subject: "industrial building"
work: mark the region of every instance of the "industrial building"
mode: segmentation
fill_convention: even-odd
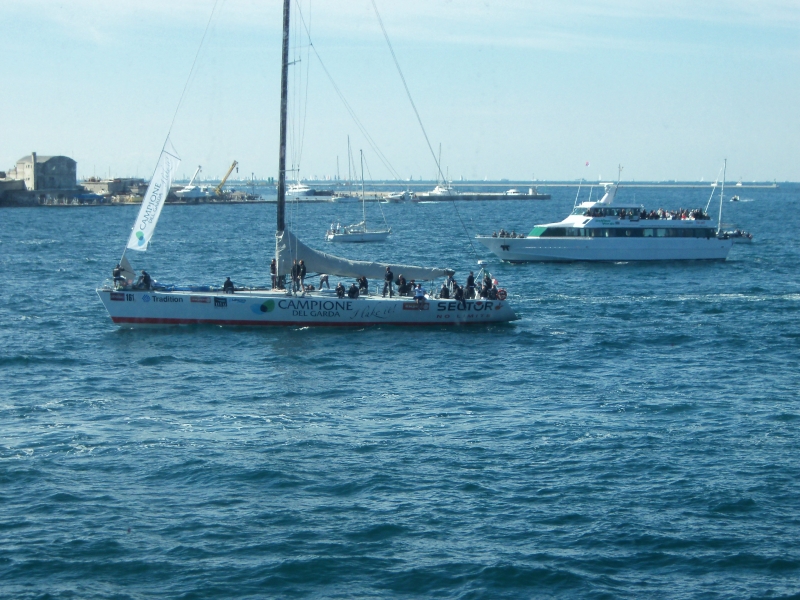
[[[77,186],[77,164],[75,160],[65,156],[40,156],[34,152],[18,160],[15,166],[6,173],[7,179],[23,181],[27,191],[50,190],[75,190]]]

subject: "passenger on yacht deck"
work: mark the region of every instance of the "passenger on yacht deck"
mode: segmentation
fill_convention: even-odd
[[[299,288],[300,281],[299,276],[300,269],[298,264],[297,259],[293,259],[293,264],[291,268],[292,288],[292,292],[298,292]]]
[[[330,288],[328,276],[327,274],[320,274],[319,284],[318,288],[321,290],[324,283],[326,287],[329,290]]]
[[[492,287],[488,290],[487,295],[488,299],[492,300],[496,300],[497,298],[497,293],[498,291],[496,285],[492,285]]]
[[[139,278],[135,286],[136,289],[141,289],[150,290],[152,285],[152,280],[150,276],[146,271],[142,270]]]
[[[125,283],[125,279],[122,275],[122,271],[121,264],[118,263],[114,269],[112,275],[114,284],[116,288]]]
[[[440,290],[440,298],[445,299],[449,299],[450,295],[449,290],[446,284],[447,283],[443,283]]]
[[[409,290],[408,285],[404,276],[400,274],[395,282],[398,288],[398,293],[400,296],[404,296],[408,294]]]
[[[394,275],[389,266],[387,265],[385,275],[385,281],[383,291],[383,297],[385,297],[388,289],[390,299],[393,295],[393,285]]]
[[[368,279],[364,276],[360,276],[362,277],[358,278],[359,293],[364,295],[368,295]]]
[[[234,294],[235,290],[234,285],[230,278],[231,277],[227,277],[223,285],[223,293],[228,294]]]
[[[354,282],[349,289],[347,293],[348,297],[352,299],[357,299],[359,296],[359,289]]]
[[[425,291],[422,287],[422,284],[417,284],[414,294],[414,298],[419,305],[424,304],[425,298]]]
[[[464,293],[463,288],[457,285],[455,287],[454,295],[454,299],[460,302],[464,301]]]
[[[306,267],[302,258],[299,262],[299,270],[300,288],[305,294],[305,287],[304,280],[307,273]]]
[[[344,298],[345,294],[345,289],[342,283],[343,282],[339,282],[335,288],[336,294],[339,299]]]
[[[474,275],[472,271],[470,271],[466,281],[466,298],[473,298],[475,293],[475,280]]]

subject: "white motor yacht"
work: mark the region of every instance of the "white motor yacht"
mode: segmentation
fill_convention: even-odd
[[[680,260],[725,260],[733,244],[731,237],[718,234],[717,224],[702,210],[682,211],[646,211],[641,205],[618,203],[614,202],[618,184],[605,184],[605,195],[598,201],[584,202],[576,206],[568,217],[559,222],[536,225],[528,235],[510,235],[501,230],[499,234],[477,236],[477,240],[502,260],[510,262],[548,261],[649,261]]]

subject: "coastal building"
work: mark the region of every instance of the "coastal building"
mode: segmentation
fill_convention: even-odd
[[[75,160],[65,156],[40,156],[33,152],[31,154],[18,160],[15,166],[7,172],[7,178],[24,182],[25,189],[29,191],[48,190],[74,190],[77,186],[77,164]]]

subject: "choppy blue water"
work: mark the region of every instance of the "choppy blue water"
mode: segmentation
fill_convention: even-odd
[[[493,273],[509,291],[522,320],[509,326],[432,330],[385,328],[362,330],[180,328],[130,331],[113,326],[94,292],[119,256],[137,208],[3,209],[0,243],[0,596],[18,598],[479,597],[713,598],[796,597],[800,594],[800,294],[800,186],[740,191],[743,203],[725,203],[723,220],[750,229],[757,238],[751,246],[735,245],[726,263],[493,265]],[[274,205],[166,206],[151,251],[131,259],[163,282],[218,283],[228,275],[238,284],[264,282],[273,242]],[[458,279],[477,264],[451,204],[383,205],[395,234],[386,244],[336,248],[341,255],[456,266]],[[575,189],[554,188],[547,202],[461,203],[458,208],[471,233],[530,228],[569,213]],[[354,221],[359,207],[307,204],[290,209],[294,230],[318,247],[331,220]],[[618,195],[653,208],[705,206],[708,191],[628,189]]]

